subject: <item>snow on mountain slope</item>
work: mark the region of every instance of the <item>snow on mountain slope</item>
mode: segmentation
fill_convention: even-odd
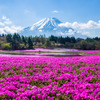
[[[61,23],[58,19],[54,18],[45,18],[36,23],[32,25],[31,30],[34,30],[36,28],[40,29],[38,30],[43,29],[48,29],[46,30],[51,29],[51,30],[54,29],[56,26],[57,28],[57,25]]]
[[[41,20],[29,27],[24,28],[20,33],[22,35],[27,36],[31,35],[34,36],[44,35],[45,34],[47,36],[53,35],[58,36],[70,36],[81,37],[85,37],[81,34],[77,33],[74,29],[70,27],[70,28],[65,27],[61,27],[58,25],[62,23],[62,22],[55,18],[51,17],[49,18],[45,18]]]

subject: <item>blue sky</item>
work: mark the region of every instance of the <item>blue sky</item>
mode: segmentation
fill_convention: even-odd
[[[0,0],[0,19],[1,21],[3,16],[4,16],[10,20],[14,25],[19,26],[26,27],[33,24],[38,21],[42,19],[42,18],[49,17],[55,17],[62,21],[62,22],[67,23],[65,22],[74,23],[74,22],[81,23],[87,23],[91,20],[99,24],[100,16],[100,0]],[[90,32],[94,35],[96,34],[98,37],[100,33],[99,30],[100,32],[99,26],[98,28],[92,29],[92,30],[88,28],[84,29],[85,32],[85,30]],[[83,32],[83,29],[82,30]]]

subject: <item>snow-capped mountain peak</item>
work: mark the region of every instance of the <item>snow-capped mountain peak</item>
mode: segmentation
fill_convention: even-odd
[[[61,23],[62,22],[57,19],[53,17],[48,17],[50,18],[45,18],[32,25],[31,29],[29,30],[34,30],[36,28],[40,30],[44,28],[46,29],[49,28],[54,29],[57,25]]]
[[[48,17],[50,18],[45,18],[41,20],[29,27],[24,28],[20,33],[21,35],[30,36],[28,35],[34,36],[38,36],[46,34],[44,35],[47,36],[53,35],[58,36],[70,36],[81,37],[85,37],[80,33],[76,33],[78,32],[73,29],[74,28],[69,27],[71,28],[67,27],[62,27],[58,25],[62,23],[62,22],[56,18],[52,17]]]

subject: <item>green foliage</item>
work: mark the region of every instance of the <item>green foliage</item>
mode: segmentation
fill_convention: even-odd
[[[58,38],[55,36],[51,35],[49,38],[50,42],[51,41],[57,42]]]
[[[5,43],[3,40],[0,44],[0,48],[3,50],[11,50],[11,48],[12,48],[10,43]]]
[[[73,48],[74,46],[74,44],[69,42],[66,42],[65,44],[65,48]]]
[[[24,36],[22,36],[22,41],[26,46],[27,42]]]
[[[44,45],[45,48],[52,48],[52,46],[51,41],[47,39]]]
[[[33,49],[33,43],[30,37],[28,39],[28,47],[29,49]]]
[[[95,49],[100,50],[100,41],[98,41],[97,43],[96,41]]]
[[[78,38],[77,39],[74,37],[67,37],[69,36],[65,37],[59,36],[59,37],[51,35],[49,38],[48,36],[48,38],[42,35],[33,37],[31,36],[32,37],[28,36],[30,37],[20,36],[21,35],[14,33],[16,34],[4,34],[0,35],[0,49],[5,50],[18,50],[29,49],[33,49],[34,47],[37,48],[60,48],[58,47],[63,48],[70,48],[70,49],[72,48],[84,50],[100,50],[100,38],[98,37],[92,38],[88,38],[84,39]]]
[[[100,80],[93,77],[91,81],[89,82],[92,83],[100,82]]]
[[[0,95],[0,100],[4,100],[6,97],[6,95]]]
[[[79,49],[86,50],[94,50],[95,48],[95,41],[94,43],[91,39],[91,42],[89,42],[90,40],[85,39],[87,40],[82,40],[82,41],[78,43]]]
[[[11,34],[7,34],[6,38],[7,42],[12,43],[12,35]]]
[[[0,49],[5,50],[19,50],[28,49],[32,49],[33,47],[33,43],[31,37],[27,37],[21,36],[20,35],[15,33],[16,34],[11,35],[13,34],[1,35],[0,37],[0,41],[1,39],[0,44]]]

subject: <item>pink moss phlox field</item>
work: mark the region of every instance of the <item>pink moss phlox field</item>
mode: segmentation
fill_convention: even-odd
[[[78,57],[40,57],[16,56],[3,56],[1,57],[0,58],[0,100],[100,100],[100,56],[96,56]]]

